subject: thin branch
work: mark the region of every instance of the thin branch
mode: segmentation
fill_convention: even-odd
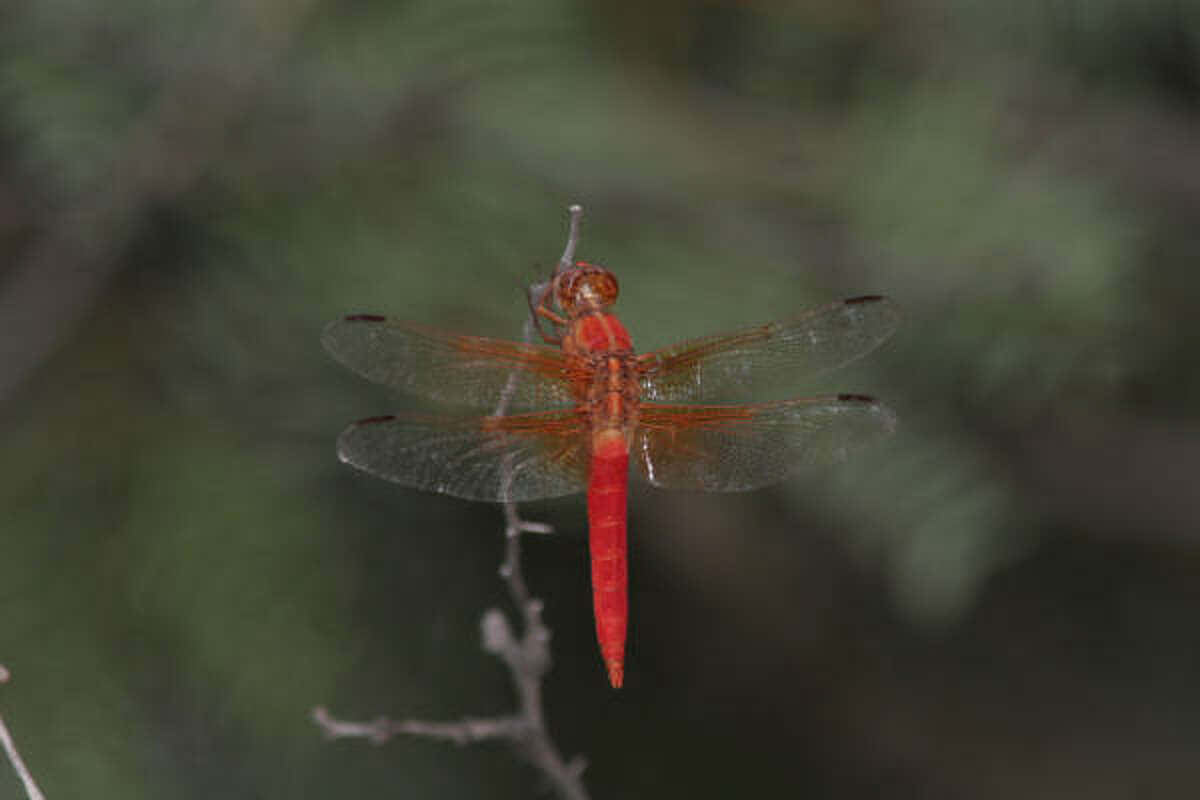
[[[43,795],[21,757],[10,732],[1,715],[0,718],[0,743],[14,769],[21,781],[30,800],[45,800],[45,796]],[[9,681],[10,673],[4,665],[0,664],[0,685]]]
[[[499,738],[515,738],[524,734],[524,721],[515,716],[482,719],[468,718],[451,723],[414,720],[398,721],[381,718],[367,723],[342,721],[332,718],[324,707],[317,707],[313,712],[313,718],[329,739],[365,738],[377,745],[384,744],[395,735],[412,735],[454,742],[459,745]]]
[[[482,648],[506,663],[519,701],[516,714],[486,718],[465,718],[456,722],[378,719],[366,723],[334,719],[323,706],[313,710],[313,720],[329,738],[362,738],[378,745],[397,735],[412,735],[463,744],[489,740],[505,740],[544,775],[559,795],[567,800],[589,800],[581,778],[587,762],[578,756],[568,761],[563,758],[547,729],[542,699],[542,682],[551,665],[550,643],[551,633],[542,620],[543,603],[530,595],[521,570],[520,551],[522,533],[552,533],[551,526],[521,519],[516,502],[503,503],[505,526],[505,554],[499,572],[521,621],[521,636],[516,636],[507,616],[498,609],[488,609],[481,620]],[[571,267],[578,242],[582,207],[571,205],[568,240],[556,271]],[[510,374],[493,415],[506,415],[519,376],[515,371]],[[531,318],[524,323],[523,341],[531,342],[535,329]],[[505,492],[512,479],[511,460],[504,467]]]
[[[536,331],[545,341],[552,341],[553,337],[546,335],[542,329],[542,323],[539,317],[539,307],[546,297],[556,277],[574,265],[575,254],[580,236],[580,226],[583,213],[582,206],[576,204],[568,207],[569,217],[569,228],[567,241],[562,254],[550,279],[532,284],[527,287],[526,293],[530,314],[524,326],[524,342],[531,342]],[[509,385],[502,394],[500,405],[495,415],[499,416],[507,407],[508,400],[511,395],[511,387],[516,375],[515,371],[509,375]]]
[[[569,217],[569,225],[568,238],[562,255],[559,261],[556,272],[560,272],[573,266],[577,247],[580,237],[580,227],[584,209],[576,203],[568,207]]]

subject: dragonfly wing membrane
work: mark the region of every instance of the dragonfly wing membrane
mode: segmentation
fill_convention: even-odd
[[[729,334],[696,339],[639,356],[638,365],[643,400],[657,402],[707,402],[752,398],[775,388],[790,388],[787,383],[838,368],[872,351],[895,331],[901,316],[893,303],[882,296],[863,296],[827,305],[785,320],[747,328]]]
[[[567,381],[566,361],[559,349],[496,339],[453,334],[398,320],[371,315],[355,315],[329,323],[322,336],[323,346],[339,361],[367,379],[432,400],[479,408],[493,408],[506,393],[510,408],[521,409],[570,405],[573,401]]]
[[[522,502],[581,492],[586,483],[586,436],[578,415],[573,410],[460,420],[441,420],[392,416],[367,419],[349,426],[338,438],[339,459],[370,474],[413,488],[438,492],[465,499],[498,502]]]
[[[639,424],[631,455],[649,484],[662,488],[714,491],[746,491],[777,483],[797,467],[843,461],[853,452],[890,434],[895,428],[895,416],[890,410],[870,397],[844,394],[750,405],[698,406],[644,405],[639,414]]]

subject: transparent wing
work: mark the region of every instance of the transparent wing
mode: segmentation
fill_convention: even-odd
[[[413,488],[447,494],[464,499],[504,502],[520,502],[580,492],[586,485],[588,436],[582,418],[572,410],[461,420],[390,416],[365,419],[348,427],[338,438],[338,455],[342,461],[371,474]]]
[[[432,400],[479,408],[494,408],[504,391],[511,391],[510,409],[543,408],[573,404],[564,357],[556,348],[481,337],[459,335],[379,316],[355,315],[330,323],[323,332],[322,344],[335,359],[367,379]]]
[[[870,352],[893,333],[901,319],[898,310],[887,298],[866,295],[814,309],[787,320],[746,328],[732,333],[692,340],[640,356],[637,360],[643,400],[662,402],[706,402],[768,396],[772,388],[795,391],[791,387],[796,380],[840,367]]]
[[[642,406],[631,456],[651,485],[663,488],[721,491],[752,490],[780,481],[797,466],[842,461],[853,452],[892,433],[895,426],[895,414],[870,397],[844,394],[759,404],[720,406],[677,406],[649,404]]]

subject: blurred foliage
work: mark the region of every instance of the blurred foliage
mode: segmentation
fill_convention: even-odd
[[[755,791],[837,797],[1191,796],[1200,777],[1192,746],[1200,734],[1200,646],[1191,627],[1200,584],[1200,414],[1196,301],[1200,296],[1200,6],[1180,0],[685,2],[258,0],[251,2],[8,0],[0,33],[0,281],[2,352],[30,351],[36,364],[2,399],[0,660],[14,672],[0,705],[49,797],[529,797],[537,779],[500,749],[322,742],[306,715],[318,703],[350,717],[487,715],[509,707],[506,675],[478,649],[478,616],[504,598],[497,579],[501,525],[497,509],[399,490],[339,466],[332,441],[344,422],[407,404],[341,371],[318,348],[321,324],[342,313],[371,310],[480,334],[514,336],[526,312],[521,287],[548,272],[561,250],[568,202],[586,206],[581,256],[616,269],[624,291],[619,309],[641,349],[785,315],[841,295],[889,293],[907,312],[903,331],[873,357],[810,388],[877,393],[899,412],[900,434],[869,457],[749,496],[701,497],[638,490],[631,503],[633,619],[627,690],[606,689],[591,630],[581,501],[529,507],[564,534],[530,542],[527,575],[556,633],[547,711],[563,751],[586,753],[594,797],[726,797]],[[32,263],[53,291],[22,302],[20,275]],[[34,259],[54,237],[76,241],[81,258]],[[1,777],[0,797],[19,797],[15,779]]]

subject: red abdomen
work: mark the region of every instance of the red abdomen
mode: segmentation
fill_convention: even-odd
[[[622,686],[628,610],[627,585],[626,506],[628,481],[628,450],[624,439],[619,430],[610,429],[595,433],[588,491],[589,535],[596,630],[600,648],[613,688]]]

